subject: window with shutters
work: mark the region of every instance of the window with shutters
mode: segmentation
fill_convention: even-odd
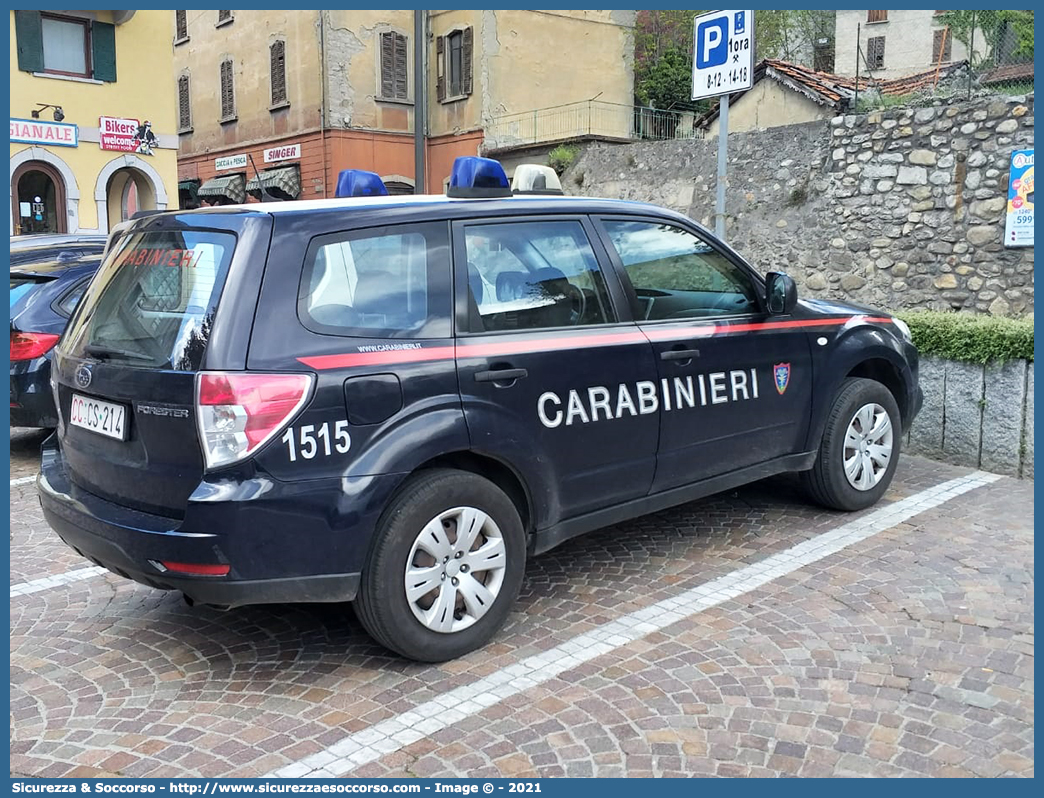
[[[270,45],[270,69],[271,91],[271,111],[289,105],[287,89],[285,49],[285,41],[277,40]]]
[[[888,10],[867,10],[867,23],[871,23],[886,22],[888,18]]]
[[[952,38],[949,27],[934,30],[933,37],[933,48],[931,58],[933,62],[947,62],[951,61],[951,52]]]
[[[187,24],[187,11],[183,10],[175,10],[175,44],[179,44],[188,41]]]
[[[191,132],[192,128],[191,119],[189,75],[183,75],[178,78],[178,102],[179,114],[178,133]]]
[[[116,82],[116,68],[115,25],[71,16],[19,10],[14,12],[18,69],[41,76],[51,74],[91,79],[102,82]]]
[[[868,69],[880,69],[884,67],[885,42],[885,37],[880,36],[869,38],[867,44],[867,52],[866,61]]]
[[[436,44],[437,78],[437,99],[441,102],[450,102],[469,96],[473,90],[473,28],[469,27],[459,30],[455,30],[444,36],[438,37]]]
[[[236,121],[236,114],[234,84],[234,67],[232,59],[227,59],[220,64],[220,86],[221,114],[220,123]]]
[[[233,20],[233,14],[231,10],[218,10],[218,18],[215,27],[219,27],[232,22]]]
[[[41,24],[43,55],[43,71],[53,73],[81,77],[91,77],[90,38],[90,21],[60,16],[41,15]]]
[[[388,100],[409,101],[408,67],[409,61],[408,40],[405,35],[392,31],[388,31],[380,33],[380,99]]]

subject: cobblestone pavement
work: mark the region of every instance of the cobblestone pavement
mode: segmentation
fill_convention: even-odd
[[[369,741],[379,748],[377,758],[337,768],[337,776],[651,776],[716,775],[1033,776],[1033,483],[1002,478],[926,507],[813,561],[797,560],[745,591],[628,639],[611,637],[604,650],[545,678],[534,672],[532,686],[462,705],[447,698],[510,669],[661,602],[828,539],[837,528],[881,515],[829,513],[804,503],[790,478],[778,478],[599,531],[531,561],[520,601],[505,630],[483,651],[441,666],[412,664],[392,656],[368,639],[349,610],[336,606],[267,606],[225,612],[186,607],[179,598],[101,573],[11,596],[11,770],[13,775],[208,777],[310,772]],[[45,528],[31,483],[11,485],[11,583],[13,592],[29,582],[90,567]],[[969,471],[908,456],[881,507],[895,507]],[[12,432],[12,480],[33,474],[40,435]],[[409,728],[406,744],[383,747],[377,728]],[[411,712],[434,702],[445,714],[419,722]]]

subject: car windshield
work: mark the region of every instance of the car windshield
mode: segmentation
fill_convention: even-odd
[[[206,231],[182,230],[132,234],[121,238],[105,260],[72,321],[64,349],[71,354],[135,366],[193,371],[199,368],[235,244],[234,235]]]

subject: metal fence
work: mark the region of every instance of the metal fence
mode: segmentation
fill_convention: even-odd
[[[493,150],[505,148],[583,139],[597,139],[623,141],[703,138],[703,131],[695,128],[695,115],[691,112],[667,111],[659,109],[589,100],[495,117],[485,129],[486,149]]]

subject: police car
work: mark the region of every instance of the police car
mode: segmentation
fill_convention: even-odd
[[[342,175],[344,199],[218,207],[153,215],[123,226],[55,352],[52,384],[61,421],[45,446],[38,486],[45,516],[62,539],[85,557],[127,578],[220,608],[274,602],[353,602],[372,637],[406,657],[434,662],[453,658],[484,645],[503,623],[523,581],[526,560],[581,533],[782,472],[801,472],[813,499],[833,509],[856,510],[877,502],[894,476],[902,435],[920,408],[916,352],[905,324],[886,313],[833,301],[797,299],[794,281],[778,271],[763,277],[731,249],[685,216],[652,205],[564,196],[549,169],[520,168],[513,192],[498,162],[459,158],[446,196],[386,196],[375,174]]]

